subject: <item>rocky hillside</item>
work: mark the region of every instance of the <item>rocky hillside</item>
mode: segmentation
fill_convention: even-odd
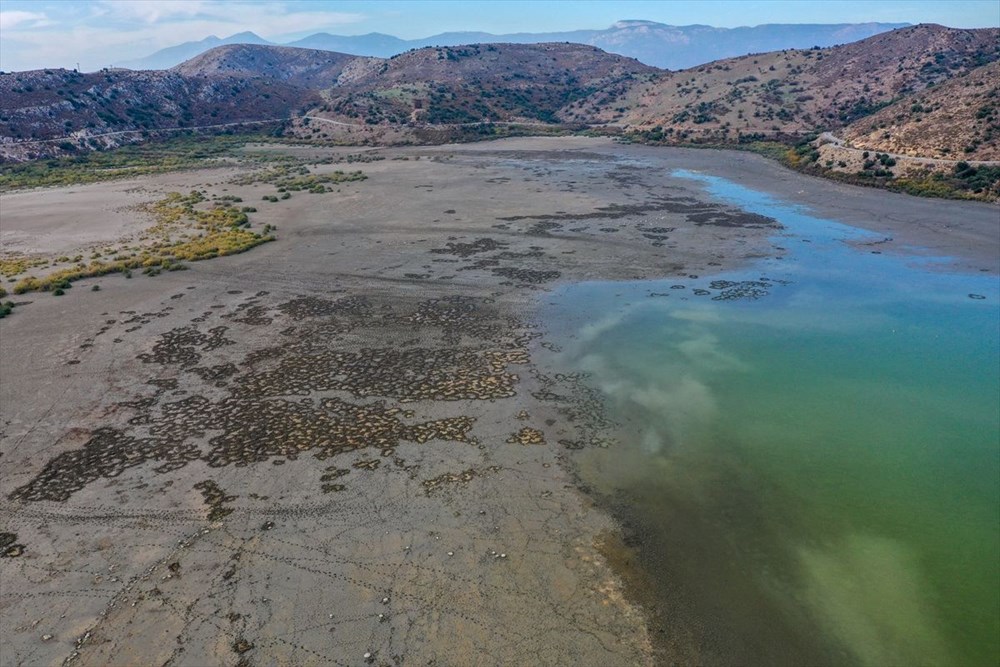
[[[282,82],[234,76],[197,77],[183,75],[177,72],[112,70],[86,74],[59,69],[0,74],[0,155],[7,158],[22,159],[64,151],[70,152],[105,145],[98,135],[118,132],[193,127],[286,117],[297,109],[317,98],[314,92]]]
[[[853,147],[905,155],[970,160],[1000,160],[1000,61],[996,61],[900,100],[846,127],[841,134]]]
[[[358,57],[324,51],[262,45],[224,45],[208,51],[168,71],[109,70],[86,75],[64,70],[43,70],[0,75],[0,154],[7,158],[20,159],[106,146],[111,133],[121,141],[141,139],[139,132],[291,117],[325,102],[315,114],[333,120],[370,126],[397,125],[406,133],[414,125],[446,125],[512,120],[546,123],[560,120],[562,109],[579,98],[603,99],[621,96],[636,78],[661,72],[632,59],[606,53],[594,47],[573,44],[497,45],[417,49],[389,59]]]
[[[172,68],[173,72],[189,77],[236,76],[251,79],[268,79],[306,88],[323,89],[343,84],[365,75],[382,63],[381,59],[360,57],[328,51],[276,46],[245,44],[235,44],[214,48]]]
[[[113,133],[202,126],[296,117],[308,108],[310,117],[295,120],[291,131],[301,138],[361,143],[455,140],[454,132],[491,135],[499,123],[599,126],[613,132],[631,132],[646,140],[667,143],[701,141],[727,143],[799,136],[828,129],[880,151],[954,156],[958,159],[997,159],[997,93],[1000,29],[954,30],[932,24],[905,28],[841,46],[770,52],[718,61],[672,73],[582,44],[481,44],[417,49],[386,59],[267,45],[228,45],[215,48],[167,71],[114,70],[88,74],[53,69],[0,75],[0,155],[16,159],[101,146]]]
[[[1000,59],[1000,29],[958,30],[935,25],[919,25],[886,33],[846,45],[824,49],[786,50],[718,61],[691,69],[658,75],[647,82],[633,87],[611,106],[604,101],[580,100],[565,119],[594,118],[661,136],[665,140],[685,140],[738,141],[742,139],[800,134],[820,129],[836,129],[875,112],[893,102]]]
[[[368,124],[391,123],[450,124],[516,120],[553,123],[563,118],[563,110],[580,98],[611,99],[624,94],[635,81],[661,71],[630,58],[610,54],[593,47],[576,44],[476,44],[467,46],[417,49],[388,59],[365,75],[328,93],[329,101],[317,115],[349,120],[362,120]]]

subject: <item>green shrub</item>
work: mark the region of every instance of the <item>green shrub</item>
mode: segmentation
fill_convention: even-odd
[[[5,189],[84,184],[216,165],[220,159],[233,154],[249,142],[271,141],[263,135],[194,137],[186,136],[131,145],[107,151],[79,151],[73,145],[74,154],[58,158],[0,165],[0,188]],[[288,160],[286,156],[249,155],[240,151],[238,158],[259,161],[275,161]]]

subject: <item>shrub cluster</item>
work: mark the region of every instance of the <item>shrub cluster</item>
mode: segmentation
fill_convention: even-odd
[[[17,294],[33,291],[52,291],[60,294],[76,280],[114,273],[122,273],[131,278],[131,270],[142,269],[146,275],[156,275],[165,270],[173,271],[185,268],[180,262],[201,260],[243,252],[275,238],[270,233],[259,234],[249,230],[249,218],[245,212],[224,201],[206,209],[196,207],[207,200],[200,192],[193,191],[187,195],[172,193],[147,208],[157,221],[150,233],[159,239],[128,254],[119,254],[108,260],[98,259],[56,271],[43,277],[24,277],[13,286],[12,291]]]
[[[267,141],[267,137],[247,136],[186,137],[182,136],[163,141],[156,141],[104,151],[89,151],[66,157],[36,160],[22,163],[0,164],[0,189],[6,190],[46,186],[77,185],[215,165],[220,158],[231,156],[249,142]],[[240,152],[239,157],[244,160],[261,161],[275,161],[288,159],[284,156],[270,156]]]

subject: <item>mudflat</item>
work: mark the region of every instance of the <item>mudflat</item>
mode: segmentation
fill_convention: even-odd
[[[698,656],[698,633],[650,618],[625,593],[631,572],[615,520],[578,487],[573,458],[581,449],[610,446],[601,398],[581,375],[544,373],[532,356],[549,342],[535,309],[549,289],[563,282],[701,275],[781,253],[780,224],[709,199],[695,181],[670,176],[674,168],[705,171],[804,205],[830,218],[886,233],[883,251],[910,244],[957,257],[960,267],[996,273],[1000,225],[995,205],[919,199],[821,182],[743,153],[624,146],[596,138],[546,138],[434,147],[379,149],[357,166],[368,178],[271,202],[275,186],[244,177],[257,166],[183,172],[110,183],[0,195],[4,252],[71,254],[136,237],[151,221],[140,207],[172,191],[239,198],[256,206],[251,225],[276,227],[277,239],[245,253],[198,262],[156,277],[113,275],[79,281],[68,294],[28,293],[0,326],[0,513],[4,558],[0,558],[2,664],[509,664],[643,664]],[[289,147],[303,163],[358,150]]]

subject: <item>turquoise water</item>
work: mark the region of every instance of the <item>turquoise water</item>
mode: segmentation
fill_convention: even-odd
[[[785,227],[777,241],[788,253],[743,271],[677,280],[569,285],[550,297],[544,316],[561,351],[548,361],[559,368],[588,371],[621,428],[617,446],[583,452],[578,460],[583,480],[630,510],[643,538],[643,563],[661,582],[665,617],[686,627],[706,661],[891,665],[995,665],[1000,663],[1000,283],[995,275],[949,272],[946,259],[878,254],[880,236],[809,215],[807,211],[715,177],[676,171],[675,176],[699,180],[711,197],[778,220]],[[720,280],[754,284],[756,299],[728,299]]]

